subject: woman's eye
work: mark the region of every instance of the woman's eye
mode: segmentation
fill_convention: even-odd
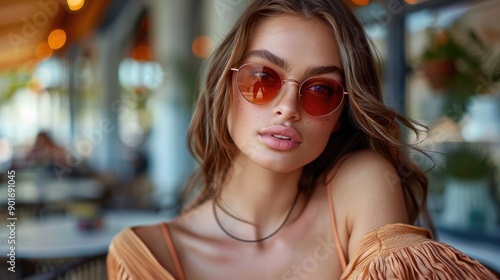
[[[268,74],[264,72],[258,72],[254,73],[254,76],[259,79],[262,80],[262,79],[266,79],[268,76]]]
[[[254,72],[253,75],[256,78],[262,81],[266,81],[272,78],[272,75],[269,73],[262,71],[256,71],[258,72]]]
[[[266,71],[266,69],[262,69],[264,70],[255,70],[251,72],[251,76],[252,75],[254,79],[267,84],[267,83],[271,83],[273,84],[277,82],[279,83],[280,79],[278,75],[274,72],[270,71]]]
[[[308,91],[311,91],[309,92],[319,95],[331,95],[333,94],[333,90],[331,86],[327,85],[313,85],[308,88]]]

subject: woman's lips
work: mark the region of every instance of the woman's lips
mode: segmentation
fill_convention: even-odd
[[[302,139],[299,133],[295,129],[281,125],[272,125],[274,126],[267,127],[259,132],[260,139],[269,147],[272,149],[283,151],[286,151],[294,149],[300,146]]]

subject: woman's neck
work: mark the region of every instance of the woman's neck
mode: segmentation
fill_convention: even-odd
[[[249,223],[257,226],[265,231],[280,224],[288,213],[298,193],[298,186],[302,170],[297,170],[287,173],[279,173],[268,170],[254,164],[237,164],[230,173],[218,199],[219,205],[230,214],[221,214],[230,219],[230,215],[233,215]],[[300,209],[299,204],[302,204],[300,196],[295,209]]]

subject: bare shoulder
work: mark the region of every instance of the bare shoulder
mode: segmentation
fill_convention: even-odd
[[[399,176],[394,165],[381,155],[374,151],[368,150],[361,150],[353,153],[344,158],[339,164],[334,171],[333,177],[328,187],[332,189],[332,195],[337,208],[343,209],[345,223],[349,237],[348,246],[349,255],[351,256],[356,246],[366,233],[379,228],[384,225],[391,223],[406,223],[407,219],[403,193],[400,181]]]
[[[368,171],[383,168],[392,167],[392,164],[385,158],[382,155],[375,151],[366,149],[350,153],[343,157],[338,165],[337,169],[340,171],[345,172],[353,168],[353,167],[357,167],[361,165],[364,167],[363,171]]]
[[[367,194],[365,193],[375,191],[378,192],[387,192],[392,193],[400,188],[400,179],[395,167],[385,158],[377,152],[370,150],[361,150],[349,154],[342,159],[332,171],[330,175],[332,183],[330,185],[333,194],[345,195],[354,193],[357,196]],[[364,191],[359,194],[358,191]]]

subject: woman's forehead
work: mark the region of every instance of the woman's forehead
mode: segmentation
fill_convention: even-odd
[[[337,41],[330,27],[324,22],[318,19],[311,19],[293,15],[278,15],[262,20],[251,30],[248,42],[243,55],[243,60],[246,61],[255,59],[258,61],[266,61],[284,70],[289,71],[297,67],[301,69],[323,67],[336,67],[342,71],[342,65]]]

